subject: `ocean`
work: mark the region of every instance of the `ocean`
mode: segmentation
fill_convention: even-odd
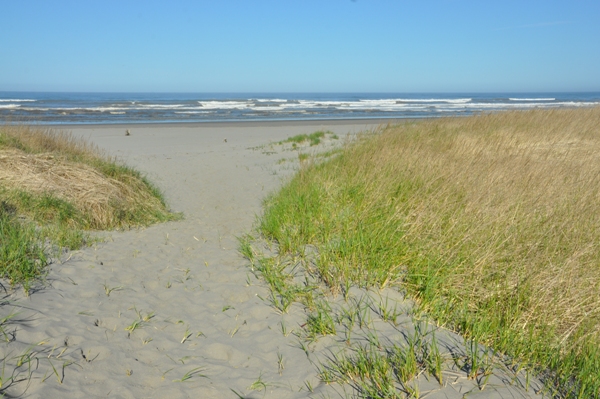
[[[0,122],[54,125],[87,124],[161,123],[239,121],[322,120],[341,119],[379,119],[424,118],[448,116],[469,115],[477,113],[516,109],[577,107],[590,107],[600,105],[600,92],[570,93],[361,93],[67,93],[37,92],[0,92]]]

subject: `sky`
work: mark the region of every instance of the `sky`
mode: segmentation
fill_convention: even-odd
[[[521,92],[600,91],[600,0],[501,0],[273,0],[147,1],[77,0],[0,0],[0,91],[209,92]]]

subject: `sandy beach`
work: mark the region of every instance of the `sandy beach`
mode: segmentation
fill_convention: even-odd
[[[6,329],[8,339],[0,347],[5,363],[15,364],[20,356],[34,360],[19,368],[5,394],[33,398],[273,398],[352,397],[352,392],[320,381],[315,365],[334,351],[337,340],[325,337],[311,346],[309,356],[291,330],[300,330],[306,315],[298,306],[285,315],[277,312],[264,300],[270,292],[251,272],[248,261],[239,254],[237,237],[251,231],[264,197],[282,184],[298,167],[298,152],[268,145],[294,135],[329,129],[340,137],[304,151],[323,151],[342,144],[346,136],[374,128],[381,121],[275,122],[151,125],[103,125],[67,127],[77,136],[84,137],[144,174],[163,191],[171,210],[184,213],[184,220],[131,230],[99,233],[103,241],[81,250],[70,252],[51,264],[45,283],[26,298],[20,290],[6,290],[1,308],[2,316],[18,312]],[[539,381],[522,382],[524,376],[501,371],[495,372],[484,390],[457,370],[449,370],[445,386],[421,377],[421,398],[533,398],[541,387]],[[461,350],[461,338],[448,332],[440,338],[449,350]],[[387,331],[383,325],[378,329],[391,340],[405,336],[402,323]],[[367,294],[379,297],[386,295],[408,309],[411,303],[391,291]],[[4,381],[13,370],[4,369]]]

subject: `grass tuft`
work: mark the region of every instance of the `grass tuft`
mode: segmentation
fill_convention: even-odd
[[[288,138],[288,139],[278,142],[278,144],[290,143],[295,146],[307,143],[311,146],[314,146],[320,144],[322,139],[328,137],[332,139],[338,139],[338,136],[333,133],[329,131],[317,131],[310,134],[301,134],[294,136]]]

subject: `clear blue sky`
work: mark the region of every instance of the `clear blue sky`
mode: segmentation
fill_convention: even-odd
[[[478,0],[355,0],[243,0],[180,1],[34,0],[2,0],[0,4],[0,91],[273,92],[474,92],[509,91],[600,91],[600,1]]]

